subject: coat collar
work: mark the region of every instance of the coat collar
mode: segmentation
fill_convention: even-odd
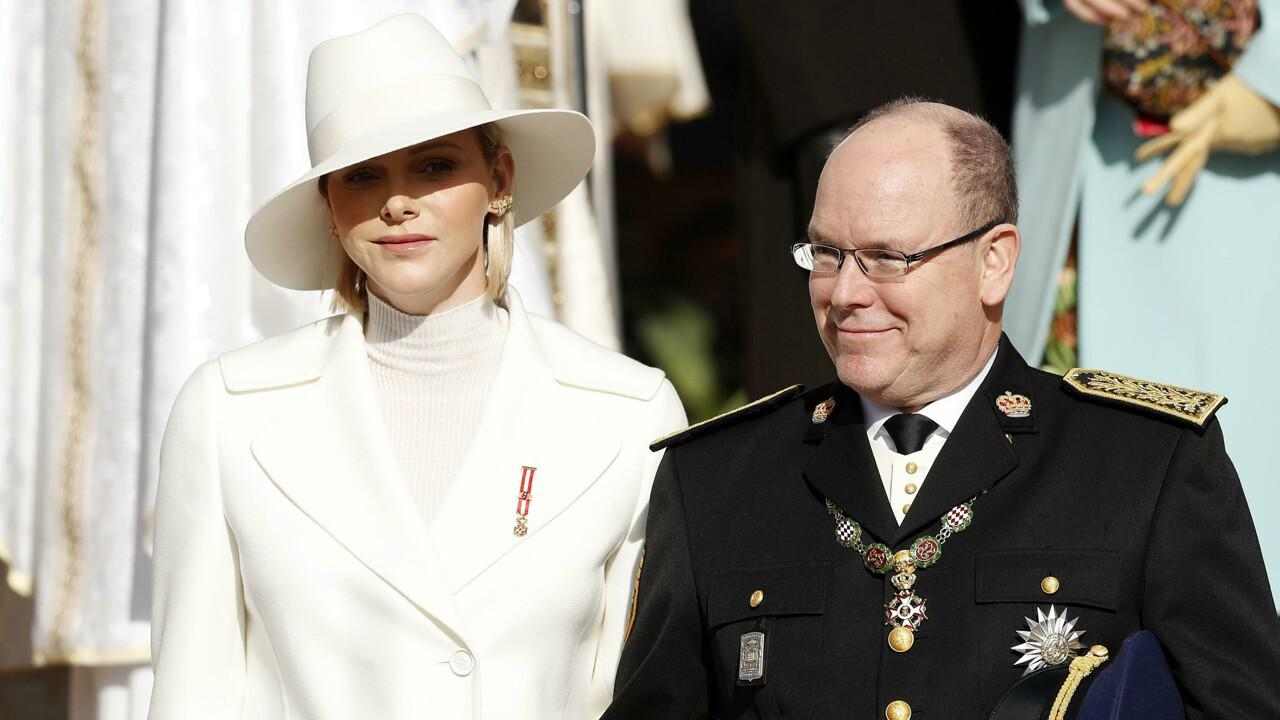
[[[664,377],[660,370],[643,366],[623,356],[598,347],[564,327],[528,314],[518,293],[510,287],[508,293],[511,328],[525,340],[526,360],[547,373],[562,385],[647,400],[656,394]],[[220,366],[225,386],[230,393],[249,392],[304,384],[322,378],[353,338],[360,338],[363,353],[363,317],[358,314],[339,314],[312,323],[289,333],[264,340],[221,356]]]
[[[285,337],[223,358],[225,385],[233,392],[287,389],[271,407],[278,412],[252,441],[252,453],[274,485],[370,570],[460,639],[462,630],[454,595],[509,553],[529,544],[603,474],[619,452],[620,441],[612,424],[592,421],[584,412],[583,393],[558,381],[537,339],[533,323],[516,297],[511,304],[509,328],[496,378],[489,391],[478,431],[430,529],[420,519],[384,430],[369,369],[360,319],[352,314],[328,319]],[[536,467],[527,534],[519,537],[513,532],[522,466]]]
[[[995,402],[1005,392],[1023,394],[1027,392],[1029,368],[1007,337],[1002,335],[995,362],[989,374],[967,406],[931,468],[918,496],[894,538],[895,544],[927,528],[953,507],[987,491],[1017,467],[1018,459],[1012,447],[1012,432],[1035,432],[1033,418],[1014,418],[1004,414]]]
[[[894,547],[933,524],[952,507],[988,490],[1017,467],[1018,459],[1011,446],[1013,433],[1035,433],[1035,416],[1013,417],[1001,410],[996,401],[1005,394],[1026,396],[1031,370],[1006,336],[1002,336],[993,367],[962,413],[901,526],[896,523],[870,449],[858,396],[840,383],[833,385],[837,408],[824,431],[808,433],[808,441],[819,444],[805,470],[805,478],[822,497],[831,499],[878,540]]]

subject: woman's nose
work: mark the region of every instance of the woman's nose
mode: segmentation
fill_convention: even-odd
[[[410,198],[404,195],[394,195],[387,200],[382,209],[381,216],[384,221],[390,224],[399,224],[418,216],[418,210],[415,202]]]

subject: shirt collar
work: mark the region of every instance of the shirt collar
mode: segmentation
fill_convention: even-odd
[[[946,437],[952,432],[962,413],[985,379],[993,366],[998,349],[998,345],[981,370],[967,384],[955,391],[924,406],[917,413],[924,415],[935,422]],[[861,400],[868,437],[873,438],[880,432],[886,420],[893,415],[901,413],[899,409],[876,404],[864,398],[860,398]]]

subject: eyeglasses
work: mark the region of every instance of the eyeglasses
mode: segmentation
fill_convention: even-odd
[[[822,274],[835,274],[839,272],[847,256],[852,256],[860,269],[868,278],[881,279],[899,277],[906,274],[914,263],[952,247],[976,239],[1003,222],[997,219],[952,240],[912,254],[906,254],[894,250],[878,248],[864,248],[844,249],[822,244],[805,242],[797,243],[791,247],[792,257],[798,266],[813,273]]]

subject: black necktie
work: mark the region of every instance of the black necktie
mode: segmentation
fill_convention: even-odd
[[[884,427],[891,437],[898,452],[905,455],[915,453],[923,447],[927,438],[938,426],[935,422],[923,415],[911,413],[902,413],[890,417],[886,420]]]

